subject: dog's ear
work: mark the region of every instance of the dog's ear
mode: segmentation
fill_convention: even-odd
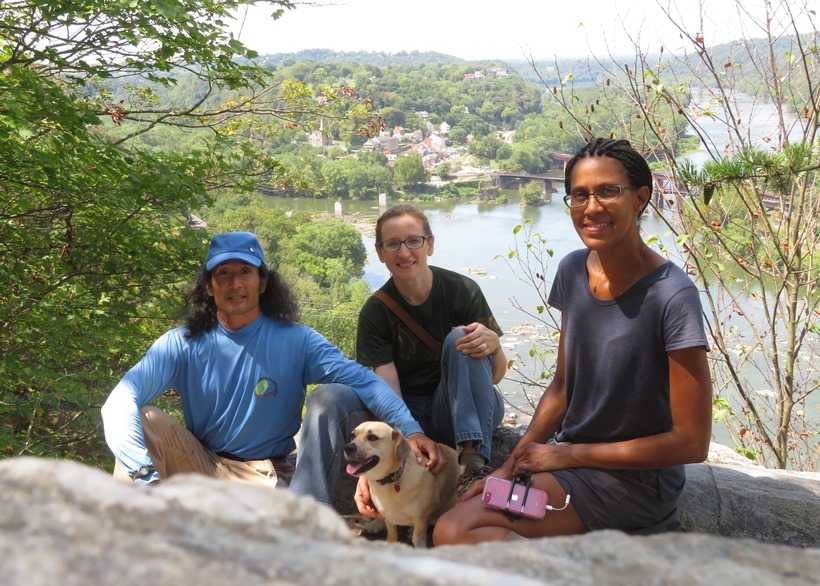
[[[400,462],[405,460],[410,454],[411,449],[409,443],[400,431],[394,429],[392,432],[392,440],[394,444],[396,460]]]

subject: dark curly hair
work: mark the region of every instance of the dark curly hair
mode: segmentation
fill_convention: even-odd
[[[185,322],[185,338],[190,339],[215,327],[217,323],[217,309],[212,297],[207,293],[207,285],[211,279],[211,271],[203,268],[184,298],[184,305],[180,313]],[[259,276],[261,282],[267,281],[266,287],[259,300],[261,313],[265,316],[295,322],[299,320],[299,309],[298,304],[290,289],[275,270],[269,270],[263,263],[259,268]]]
[[[620,162],[628,174],[631,186],[636,187],[648,187],[651,196],[653,189],[653,176],[650,168],[644,157],[626,140],[620,139],[595,138],[579,149],[573,157],[567,163],[565,167],[565,193],[570,195],[572,187],[572,175],[576,164],[583,158],[604,157],[610,157]]]

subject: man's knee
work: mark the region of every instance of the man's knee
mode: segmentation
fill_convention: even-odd
[[[144,406],[140,411],[141,421],[145,435],[151,435],[155,434],[161,436],[169,430],[180,425],[180,423],[166,412],[154,406]]]
[[[165,419],[170,418],[170,416],[162,410],[154,406],[145,406],[140,409],[140,414],[143,421],[154,422],[161,421]]]

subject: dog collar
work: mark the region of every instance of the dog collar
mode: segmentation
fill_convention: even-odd
[[[381,485],[385,485],[393,483],[397,483],[400,479],[403,473],[405,465],[405,462],[402,462],[402,465],[395,471],[389,475],[377,481]],[[398,486],[397,489],[398,492]]]

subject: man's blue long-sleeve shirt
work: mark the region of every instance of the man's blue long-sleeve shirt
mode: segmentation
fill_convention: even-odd
[[[129,472],[151,462],[142,432],[139,410],[168,390],[175,389],[180,395],[187,428],[205,445],[216,452],[226,452],[249,459],[288,455],[295,447],[294,437],[300,428],[307,385],[339,382],[351,387],[374,416],[400,430],[405,436],[422,431],[402,400],[380,377],[343,355],[340,350],[315,331],[303,325],[261,316],[237,331],[228,330],[220,323],[211,330],[186,341],[184,328],[171,329],[158,339],[139,362],[118,383],[102,408],[106,442]]]

